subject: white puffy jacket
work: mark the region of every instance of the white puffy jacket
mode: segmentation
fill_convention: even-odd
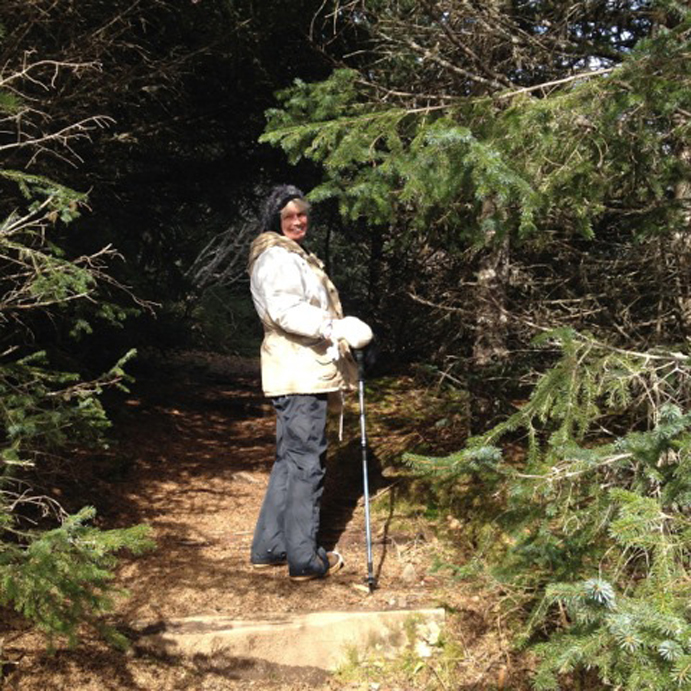
[[[331,392],[353,388],[357,379],[356,367],[346,345],[341,342],[341,356],[336,362],[327,350],[330,344],[323,336],[323,328],[332,319],[340,319],[343,315],[338,293],[323,269],[322,262],[293,241],[274,232],[265,232],[256,238],[251,247],[249,268],[253,302],[264,327],[264,337],[261,349],[262,387],[266,396],[273,397],[287,394]]]

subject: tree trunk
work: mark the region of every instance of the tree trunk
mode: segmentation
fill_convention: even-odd
[[[473,362],[480,367],[500,363],[508,358],[507,338],[508,317],[506,310],[506,287],[508,279],[509,259],[509,240],[508,235],[499,241],[496,237],[496,231],[490,231],[487,238],[487,247],[482,257],[477,277],[475,324],[476,328],[473,351]],[[487,217],[495,210],[492,201],[484,201],[483,206],[483,217]]]
[[[671,264],[676,307],[676,314],[680,329],[686,339],[691,338],[691,180],[683,179],[676,184],[675,191],[675,200],[681,206],[682,222],[681,229],[673,232],[668,249]],[[691,147],[686,146],[681,151],[679,155],[682,162],[685,167],[691,166]]]

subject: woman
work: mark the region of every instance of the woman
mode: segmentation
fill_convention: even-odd
[[[302,247],[309,228],[309,204],[299,189],[288,184],[273,189],[266,202],[263,220],[263,231],[252,243],[249,262],[252,298],[264,328],[264,338],[261,349],[262,389],[271,398],[277,415],[276,440],[276,458],[255,530],[250,560],[256,569],[288,564],[290,579],[300,581],[328,576],[343,567],[343,558],[336,552],[327,552],[316,544],[324,473],[322,458],[327,446],[325,432],[328,394],[353,388],[358,374],[348,347],[362,348],[372,339],[371,329],[358,318],[343,316],[338,293],[324,271],[322,262]]]

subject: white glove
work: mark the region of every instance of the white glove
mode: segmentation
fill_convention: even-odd
[[[348,316],[341,319],[333,320],[330,338],[335,342],[342,339],[346,341],[351,348],[360,349],[367,345],[372,339],[373,333],[370,327],[364,322],[356,317]]]

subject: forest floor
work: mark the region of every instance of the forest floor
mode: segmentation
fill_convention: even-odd
[[[330,441],[320,541],[327,549],[336,548],[345,556],[346,567],[333,578],[296,584],[288,579],[285,570],[254,571],[248,561],[252,532],[272,465],[274,449],[274,414],[270,403],[261,397],[257,362],[235,357],[186,352],[138,375],[137,382],[113,413],[117,442],[112,451],[97,457],[85,454],[77,472],[64,473],[54,490],[72,510],[86,503],[97,505],[99,525],[108,528],[144,523],[150,525],[158,548],[142,557],[122,559],[116,580],[130,595],[120,599],[110,620],[120,626],[187,616],[220,614],[236,618],[260,618],[271,614],[343,610],[385,610],[444,606],[449,616],[444,642],[428,659],[417,659],[412,652],[394,661],[372,659],[355,661],[334,675],[314,668],[285,667],[219,656],[158,656],[133,646],[126,654],[112,649],[87,631],[74,650],[60,643],[48,653],[44,638],[12,621],[0,625],[0,641],[4,639],[2,688],[30,691],[100,691],[104,690],[209,691],[227,689],[355,689],[370,690],[523,688],[524,672],[510,654],[496,600],[452,579],[448,571],[433,568],[439,561],[460,559],[453,540],[458,523],[429,509],[410,475],[398,462],[403,449],[427,448],[443,455],[463,443],[463,404],[403,373],[374,383],[368,406],[375,570],[379,586],[371,595],[363,585],[366,574],[360,444],[356,400],[347,405],[344,442]]]

